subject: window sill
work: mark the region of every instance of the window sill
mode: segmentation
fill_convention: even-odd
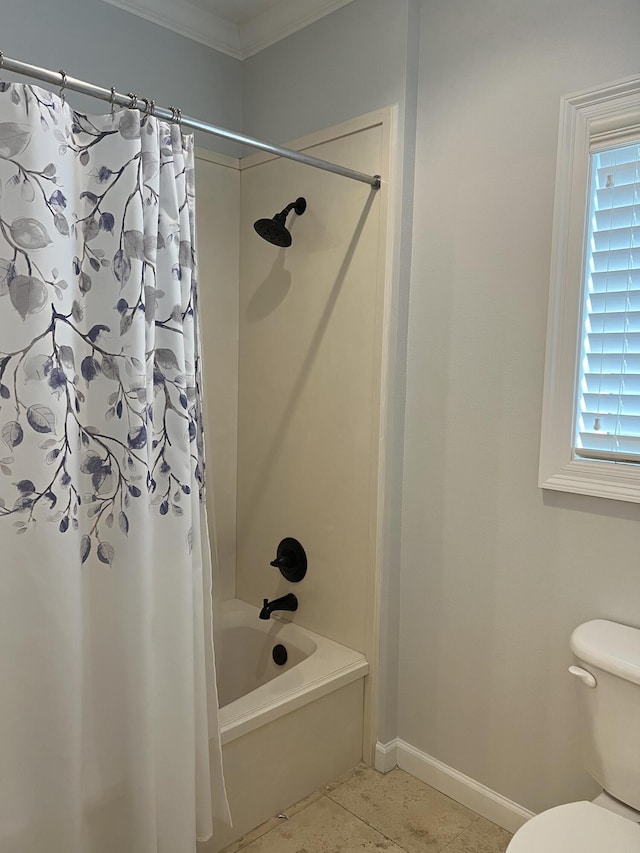
[[[540,473],[539,488],[574,493],[630,502],[640,503],[640,466],[623,463],[571,460],[554,473],[545,476]]]

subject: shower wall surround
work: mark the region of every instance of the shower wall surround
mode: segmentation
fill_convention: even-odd
[[[219,558],[214,563],[215,600],[237,598],[258,605],[295,589],[300,605],[296,612],[283,614],[299,624],[367,655],[370,678],[327,691],[305,707],[295,706],[282,720],[269,720],[224,745],[225,772],[234,828],[216,828],[215,840],[201,850],[217,850],[276,811],[346,771],[364,755],[371,760],[375,743],[375,697],[377,646],[377,603],[382,477],[385,330],[388,298],[387,229],[388,184],[377,192],[363,184],[264,155],[238,160],[199,149],[196,165],[200,301],[203,347],[210,528]],[[346,166],[388,176],[393,110],[385,109],[316,134],[291,145]],[[257,217],[270,216],[300,194],[309,200],[304,216],[288,217],[294,245],[283,250],[261,240],[252,227]],[[301,583],[291,584],[270,564],[283,537],[295,535],[304,545],[310,565]]]
[[[213,562],[214,586],[218,600],[226,600],[235,596],[237,459],[238,337],[240,172],[238,159],[198,149],[196,156],[196,196],[198,231],[199,289],[204,367],[203,378],[205,389],[205,426],[207,437],[207,469],[211,486],[207,492],[207,505],[212,545],[219,558]]]
[[[211,531],[218,550],[216,597],[221,600],[237,597],[256,605],[294,590],[299,600],[299,610],[290,616],[302,626],[365,653],[375,674],[377,651],[377,602],[383,443],[386,312],[388,305],[387,227],[388,185],[376,192],[368,186],[262,154],[238,160],[199,150],[196,168],[198,216],[199,271],[209,463],[213,487],[209,492],[211,519],[215,502],[216,531]],[[389,175],[393,109],[384,109],[291,143],[316,156],[375,174]],[[304,217],[290,216],[293,246],[282,250],[260,239],[253,230],[254,219],[272,214],[300,194],[309,202]],[[305,579],[294,587],[270,564],[280,539],[293,535],[304,544],[310,565]],[[374,705],[366,693],[365,741],[371,749]]]
[[[376,606],[384,321],[386,278],[386,187],[375,193],[368,186],[281,160],[258,155],[241,161],[241,222],[238,462],[238,597],[256,605],[294,590],[300,606],[294,617],[296,623],[364,653],[373,664],[376,650]],[[390,110],[384,110],[306,138],[303,147],[313,155],[375,174],[388,175]],[[308,200],[304,216],[287,221],[293,236],[293,247],[282,250],[259,239],[253,229],[254,219],[272,214],[300,194]],[[282,537],[293,536],[303,543],[310,564],[303,582],[292,586],[269,564]]]

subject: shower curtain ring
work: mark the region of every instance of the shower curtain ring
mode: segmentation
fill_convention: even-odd
[[[63,104],[67,103],[66,102],[65,91],[67,84],[67,74],[62,68],[59,72],[61,79],[61,83],[59,92],[59,96]]]
[[[115,98],[116,92],[115,87],[112,86],[110,89],[110,99],[109,99],[111,107],[111,117],[113,118],[115,114]]]
[[[155,107],[154,100],[144,97],[143,96],[142,100],[145,106],[144,111],[146,115],[151,115],[152,117]]]
[[[137,109],[138,97],[135,93],[130,92],[126,94],[130,97],[129,109]]]

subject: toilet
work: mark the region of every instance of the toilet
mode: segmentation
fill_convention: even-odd
[[[566,804],[548,810],[532,818],[517,831],[507,849],[507,853],[640,853],[640,629],[600,619],[587,622],[575,628],[571,638],[571,649],[579,663],[568,670],[580,680],[580,704],[585,718],[584,767],[605,790],[592,802],[584,801]]]

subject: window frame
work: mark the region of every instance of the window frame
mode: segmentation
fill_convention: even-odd
[[[608,85],[563,97],[561,103],[554,208],[550,286],[547,331],[539,473],[539,487],[640,503],[640,464],[589,459],[574,458],[574,429],[583,319],[582,312],[585,281],[585,242],[588,238],[590,155],[594,150],[630,143],[640,138],[640,77],[634,76]]]

